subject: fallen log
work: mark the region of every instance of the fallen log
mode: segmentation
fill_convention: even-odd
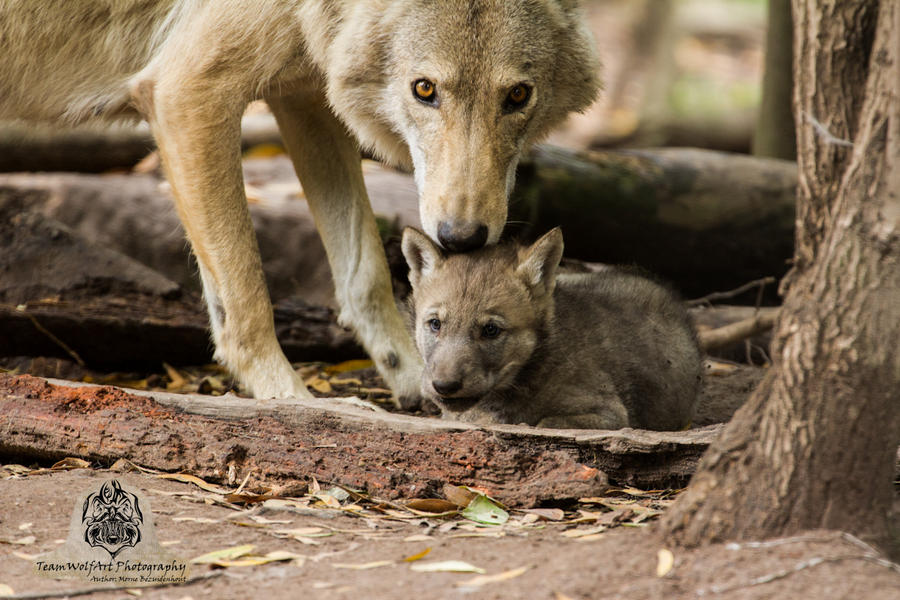
[[[782,276],[787,270],[786,260],[792,256],[797,175],[795,162],[686,148],[677,148],[577,153],[552,146],[536,147],[519,169],[519,180],[510,203],[510,221],[528,224],[520,229],[521,235],[531,238],[555,226],[561,226],[566,239],[566,256],[611,264],[637,264],[675,283],[681,292],[689,297],[703,295],[711,289],[728,289],[763,276]],[[775,301],[774,285],[766,298]]]
[[[159,272],[188,290],[200,291],[197,268],[192,258],[167,185],[160,177],[150,174],[109,174],[100,176],[69,173],[0,174],[0,205],[11,202],[61,222],[87,240],[116,250]],[[324,249],[289,159],[283,156],[267,159],[244,160],[244,177],[251,201],[249,207],[254,224],[269,290],[273,300],[294,296],[316,305],[333,305],[333,285]],[[366,182],[372,196],[373,207],[383,222],[401,227],[418,223],[417,196],[412,178],[367,161],[365,165]]]
[[[181,365],[206,364],[212,359],[205,308],[201,299],[149,268],[109,248],[87,242],[59,222],[22,208],[23,199],[0,196],[0,356],[55,356],[74,359],[81,366],[116,369],[157,369],[162,362]],[[286,299],[275,305],[276,332],[289,359],[296,361],[338,361],[365,356],[351,332],[338,325],[330,309],[311,306],[296,300]]]
[[[116,294],[72,299],[45,299],[16,304],[0,303],[0,356],[49,356],[75,359],[77,363],[97,369],[118,370],[157,370],[163,362],[173,365],[200,365],[212,362],[212,347],[204,305],[197,296],[167,299],[141,294]],[[288,359],[294,362],[338,362],[366,356],[351,332],[339,326],[331,310],[288,299],[275,305],[276,334]]]
[[[2,122],[0,126],[0,172],[31,171],[65,171],[95,173],[116,169],[128,169],[135,165],[156,148],[156,144],[146,123],[100,127],[95,125],[69,129],[12,122]],[[281,144],[281,137],[272,115],[258,114],[245,116],[242,121],[242,148],[247,148],[264,143]]]
[[[26,376],[0,375],[0,460],[53,461],[70,455],[109,465],[123,457],[139,465],[165,471],[184,471],[214,482],[225,482],[230,469],[240,479],[250,474],[250,485],[260,488],[310,481],[340,483],[389,499],[437,495],[445,483],[475,486],[513,506],[532,506],[599,494],[607,487],[607,481],[647,488],[684,486],[703,451],[720,430],[717,426],[683,432],[552,430],[510,425],[485,427],[449,421],[374,412],[326,399],[260,401],[232,396],[215,397],[161,393],[137,393],[118,388],[67,384]]]
[[[763,276],[779,276],[787,270],[785,260],[792,255],[796,166],[791,162],[691,149],[666,149],[577,153],[542,145],[523,159],[510,206],[510,230],[527,238],[560,224],[564,229],[567,257],[613,264],[637,264],[673,282],[686,297],[703,295],[711,289],[726,289]],[[196,286],[196,278],[168,192],[154,175],[93,176],[58,174],[0,175],[0,188],[45,193],[34,208],[148,265],[184,286]],[[293,293],[314,304],[329,304],[331,283],[324,252],[315,228],[287,156],[244,161],[244,174],[270,291],[276,299]],[[388,232],[406,225],[418,225],[417,191],[411,177],[368,162],[364,171],[373,207]],[[767,300],[776,301],[773,285],[767,292]]]

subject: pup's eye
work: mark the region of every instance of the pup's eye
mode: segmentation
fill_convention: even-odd
[[[506,98],[505,105],[506,110],[510,111],[522,108],[529,100],[531,93],[531,87],[525,84],[518,84],[510,89]]]
[[[496,324],[492,322],[489,322],[482,327],[482,337],[490,339],[495,338],[502,332],[501,328]]]
[[[433,318],[429,320],[428,319],[427,323],[429,327],[432,331],[436,333],[440,331],[442,325],[440,320],[436,318]]]
[[[426,79],[418,79],[413,84],[413,94],[416,99],[426,104],[435,105],[437,97],[436,92],[436,87],[434,83]]]

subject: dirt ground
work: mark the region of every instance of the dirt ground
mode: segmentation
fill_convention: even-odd
[[[515,511],[504,526],[478,526],[457,516],[448,518],[399,517],[367,509],[356,511],[316,507],[234,509],[214,502],[214,496],[193,485],[166,480],[144,473],[114,473],[91,469],[12,475],[7,466],[0,481],[0,590],[28,598],[74,595],[92,585],[79,581],[46,579],[33,574],[30,557],[55,549],[66,536],[74,499],[101,480],[116,477],[138,489],[151,504],[159,542],[184,560],[237,545],[254,544],[254,556],[282,550],[303,556],[292,562],[216,569],[196,564],[190,576],[198,580],[180,587],[134,590],[95,591],[84,597],[121,598],[267,598],[434,598],[627,598],[631,600],[669,598],[894,599],[900,597],[900,570],[850,538],[834,532],[818,532],[770,542],[761,547],[717,545],[690,551],[673,548],[674,565],[664,576],[658,577],[659,551],[665,547],[650,528],[622,527],[598,533],[597,520],[573,523],[573,513],[567,513],[564,521],[543,520]],[[476,573],[414,571],[413,566],[448,560],[461,560],[483,570],[488,577],[505,574],[506,580],[479,579]],[[278,537],[286,529],[302,533],[293,537]]]

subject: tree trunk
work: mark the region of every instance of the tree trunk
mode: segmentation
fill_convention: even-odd
[[[889,513],[894,496],[892,482],[897,445],[900,439],[900,352],[896,346],[900,335],[900,183],[900,104],[895,91],[900,75],[900,9],[894,1],[852,0],[824,3],[814,0],[794,0],[795,33],[800,186],[795,270],[775,336],[772,370],[705,456],[691,484],[667,516],[662,527],[676,542],[689,545],[719,540],[768,537],[813,528],[844,529],[897,551],[897,531],[891,532]],[[853,139],[852,148],[839,139]]]
[[[757,156],[796,160],[796,144],[795,127],[792,109],[792,24],[790,0],[768,0],[768,25],[766,41],[766,49],[761,102],[752,147],[752,153]]]

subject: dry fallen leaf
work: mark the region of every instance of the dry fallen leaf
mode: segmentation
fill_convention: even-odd
[[[332,385],[348,386],[349,385],[362,386],[362,381],[357,378],[332,378],[329,380]]]
[[[14,475],[23,475],[27,474],[33,470],[22,465],[16,464],[8,464],[2,466],[2,469]]]
[[[190,383],[189,378],[185,377],[176,369],[164,361],[162,365],[165,370],[170,380],[166,385],[166,391],[176,392],[180,391],[187,387]]]
[[[293,537],[297,536],[310,537],[323,537],[332,535],[330,532],[321,527],[303,527],[299,528],[277,530],[276,533]]]
[[[263,508],[278,511],[287,511],[302,512],[311,510],[309,507],[309,503],[308,499],[296,500],[292,500],[280,498],[267,500],[262,504]]]
[[[187,522],[206,523],[204,524],[212,523],[216,523],[221,522],[221,520],[212,518],[202,517],[173,517],[172,520],[176,522]]]
[[[251,544],[246,544],[210,552],[194,558],[189,561],[193,564],[213,564],[219,561],[229,560],[233,560],[252,552],[255,546]]]
[[[447,500],[464,509],[478,494],[470,490],[464,486],[453,486],[446,483],[443,487],[442,492]]]
[[[65,470],[85,468],[90,468],[90,463],[82,459],[75,457],[68,457],[59,461],[50,467],[50,470],[56,471],[59,470]]]
[[[224,499],[228,502],[239,505],[246,505],[265,502],[267,500],[271,500],[273,496],[266,494],[234,493],[232,494],[226,494]]]
[[[443,499],[428,498],[426,499],[413,499],[405,503],[407,507],[421,512],[434,513],[444,513],[458,510],[458,506],[454,503]]]
[[[467,572],[483,574],[487,571],[463,561],[455,560],[449,560],[447,561],[436,561],[411,564],[410,569],[417,572]]]
[[[30,535],[15,539],[9,538],[0,538],[0,543],[3,543],[13,545],[32,545],[36,540],[36,536]]]
[[[541,519],[553,521],[559,521],[565,518],[565,513],[563,510],[556,508],[537,508],[533,509],[526,509],[522,511],[528,514],[537,516]]]
[[[360,370],[373,367],[374,365],[373,361],[368,359],[359,359],[355,360],[350,360],[323,368],[325,373],[331,375],[352,371]]]
[[[336,568],[355,570],[366,570],[393,565],[395,562],[388,560],[384,560],[382,561],[377,561],[359,564],[335,563],[332,566]]]
[[[591,535],[600,533],[606,530],[606,527],[601,525],[597,527],[591,528],[586,528],[574,529],[563,531],[561,535],[565,537],[572,538],[578,538]]]
[[[211,484],[195,476],[184,473],[160,473],[155,477],[178,481],[185,483],[191,483],[206,491],[223,495],[230,493],[230,490]]]
[[[269,519],[265,517],[258,515],[249,515],[249,518],[255,522],[262,525],[268,525],[275,524],[279,525],[290,524],[293,522],[290,520],[281,520]]]
[[[658,551],[658,562],[656,572],[657,577],[663,577],[671,571],[674,565],[674,555],[670,550],[663,548]]]
[[[428,547],[422,551],[413,555],[403,558],[404,562],[413,562],[419,560],[429,554],[432,548]]]
[[[224,559],[213,561],[211,564],[215,566],[228,568],[235,567],[255,566],[264,565],[273,562],[285,562],[289,561],[296,565],[301,565],[305,562],[306,556],[284,551],[272,551],[263,556],[254,556],[246,555],[233,559]]]
[[[132,472],[138,470],[136,466],[130,461],[126,459],[121,458],[112,463],[114,464],[108,469],[113,472]]]
[[[273,533],[279,537],[290,537],[297,541],[307,545],[318,545],[321,543],[311,538],[329,537],[335,534],[320,527],[307,527],[305,528],[299,528],[291,529],[277,530]]]
[[[324,394],[332,393],[333,389],[331,385],[328,381],[317,376],[314,376],[304,381],[307,387]]]
[[[528,570],[529,566],[525,566],[510,570],[494,575],[481,575],[465,581],[456,584],[457,587],[480,587],[487,584],[505,581],[512,579],[521,575]]]

